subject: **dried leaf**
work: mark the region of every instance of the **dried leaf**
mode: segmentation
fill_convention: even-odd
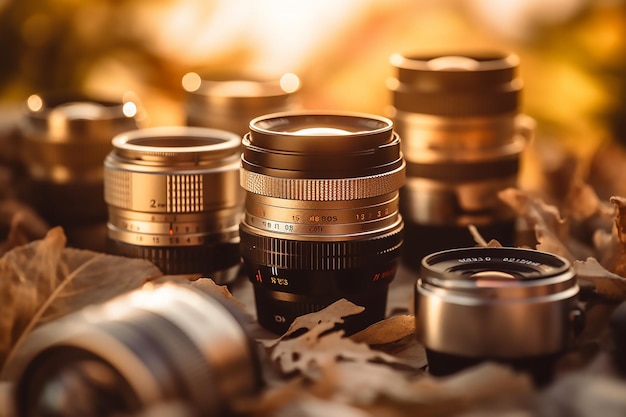
[[[328,333],[327,326],[320,324],[307,332],[297,337],[280,341],[271,351],[270,358],[278,364],[283,372],[287,374],[298,371],[306,374],[313,368],[337,361],[342,360],[365,362],[370,361],[382,361],[392,364],[401,364],[401,361],[390,355],[370,349],[366,344],[354,342],[348,338],[344,337],[344,331],[340,330]]]
[[[388,367],[372,363],[348,362],[340,362],[322,368],[309,391],[326,399],[363,408],[374,415],[401,416],[431,416],[454,415],[481,405],[489,404],[494,401],[528,399],[534,392],[532,383],[527,375],[515,372],[507,367],[490,363],[486,363],[445,378],[438,378],[426,375],[416,378],[407,376]]]
[[[103,302],[117,295],[140,286],[149,279],[162,274],[158,268],[145,260],[125,258],[81,250],[65,248],[66,238],[61,228],[52,228],[44,239],[13,249],[0,258],[0,301],[3,307],[3,314],[0,318],[0,364],[4,363],[11,351],[18,349],[21,342],[26,335],[39,324],[62,316],[92,304]]]
[[[620,276],[609,271],[599,264],[596,259],[591,257],[584,261],[575,261],[573,265],[575,269],[578,279],[590,282],[594,285],[597,292],[602,295],[610,299],[617,300],[626,300],[626,278]]]
[[[583,417],[624,417],[626,410],[626,381],[606,376],[581,373],[573,373],[558,380],[542,394],[537,402],[537,408],[541,415],[559,417],[568,417],[572,416]]]
[[[569,237],[567,220],[561,217],[557,208],[547,204],[523,191],[512,188],[508,188],[498,193],[500,199],[506,203],[534,229],[537,242],[536,249],[562,256],[571,261],[576,259],[567,246]]]
[[[297,332],[304,330],[310,330],[316,327],[320,333],[330,330],[338,324],[344,323],[343,318],[354,315],[359,314],[364,311],[364,307],[358,306],[351,302],[345,299],[340,299],[330,305],[319,311],[303,315],[296,318],[285,333],[279,338],[271,340],[259,340],[267,348],[274,346],[282,340]]]
[[[396,342],[408,336],[413,336],[415,333],[415,315],[399,315],[375,323],[355,334],[349,338],[356,343],[365,343],[369,345],[381,345]]]
[[[498,240],[492,239],[488,242],[484,238],[476,226],[472,224],[468,225],[468,229],[478,247],[502,247],[502,244]]]

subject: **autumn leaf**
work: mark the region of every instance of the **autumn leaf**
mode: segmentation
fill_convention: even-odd
[[[162,275],[157,267],[145,260],[119,257],[65,247],[66,239],[62,228],[53,228],[47,234],[45,238],[16,248],[6,253],[0,260],[0,304],[3,308],[3,313],[0,317],[0,365],[4,363],[11,352],[19,348],[21,342],[27,334],[40,324],[60,317],[89,305],[104,302],[119,294],[137,288],[150,279]]]
[[[559,255],[571,261],[577,259],[568,246],[569,234],[568,221],[560,215],[559,210],[554,206],[545,203],[539,198],[534,197],[524,191],[513,188],[508,188],[498,193],[500,199],[506,203],[534,230],[537,243],[535,249]]]
[[[594,258],[588,258],[584,261],[575,261],[573,265],[578,279],[592,283],[599,294],[614,300],[626,300],[626,278],[611,272],[605,268]]]

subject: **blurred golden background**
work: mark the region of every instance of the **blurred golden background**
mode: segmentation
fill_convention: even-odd
[[[182,76],[189,71],[202,69],[225,74],[253,74],[264,77],[276,77],[286,72],[297,73],[301,80],[300,102],[305,108],[349,110],[385,114],[391,98],[384,81],[392,74],[388,58],[394,52],[462,51],[480,48],[512,50],[521,56],[521,72],[525,85],[523,110],[539,122],[532,165],[548,171],[561,169],[565,159],[574,159],[577,167],[569,169],[597,178],[620,175],[621,169],[615,174],[595,173],[593,157],[598,149],[626,139],[626,2],[619,0],[340,0],[5,0],[0,2],[0,99],[5,108],[22,102],[32,93],[63,90],[119,95],[132,89],[146,108],[150,125],[182,124],[184,119]],[[530,188],[542,188],[534,168],[526,169],[522,184]],[[612,149],[606,157],[615,158],[622,148]],[[619,192],[608,185],[601,195]]]

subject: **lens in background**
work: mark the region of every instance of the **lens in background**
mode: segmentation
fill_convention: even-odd
[[[108,251],[115,254],[152,260],[165,274],[199,273],[212,278],[219,283],[229,282],[236,277],[240,263],[238,230],[242,209],[244,193],[239,184],[240,138],[234,133],[213,129],[183,126],[142,129],[128,132],[113,138],[113,150],[105,159],[105,199],[109,207],[108,236]]]
[[[515,214],[496,197],[499,190],[516,186],[521,154],[531,137],[533,121],[519,113],[522,82],[517,73],[519,61],[516,55],[497,53],[475,54],[394,55],[390,60],[397,74],[387,82],[393,96],[392,114],[397,131],[403,139],[402,148],[407,164],[407,181],[401,192],[401,208],[406,224],[407,265],[419,270],[419,260],[428,253],[449,248],[471,246],[475,243],[466,226],[473,224],[488,239],[495,238],[505,245],[513,245],[515,236]]]
[[[189,72],[183,77],[182,82],[183,87],[186,92],[186,125],[191,126],[197,126],[214,128],[234,132],[242,136],[248,131],[248,123],[254,118],[265,114],[292,110],[296,107],[295,96],[300,87],[300,79],[294,74],[288,73],[277,79],[261,79],[254,77],[244,76],[237,78],[232,76],[224,77],[216,74]]]
[[[141,106],[133,96],[129,95],[118,102],[76,94],[49,94],[45,95],[31,95],[27,100],[20,128],[20,155],[28,177],[23,186],[23,196],[49,224],[63,226],[71,246],[103,251],[107,211],[103,196],[103,171],[102,162],[112,148],[111,141],[114,136],[125,131],[135,129],[140,125],[142,117]]]

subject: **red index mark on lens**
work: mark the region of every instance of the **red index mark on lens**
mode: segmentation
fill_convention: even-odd
[[[261,284],[262,282],[262,278],[260,270],[257,270],[257,273],[255,275],[256,281],[260,282]]]

